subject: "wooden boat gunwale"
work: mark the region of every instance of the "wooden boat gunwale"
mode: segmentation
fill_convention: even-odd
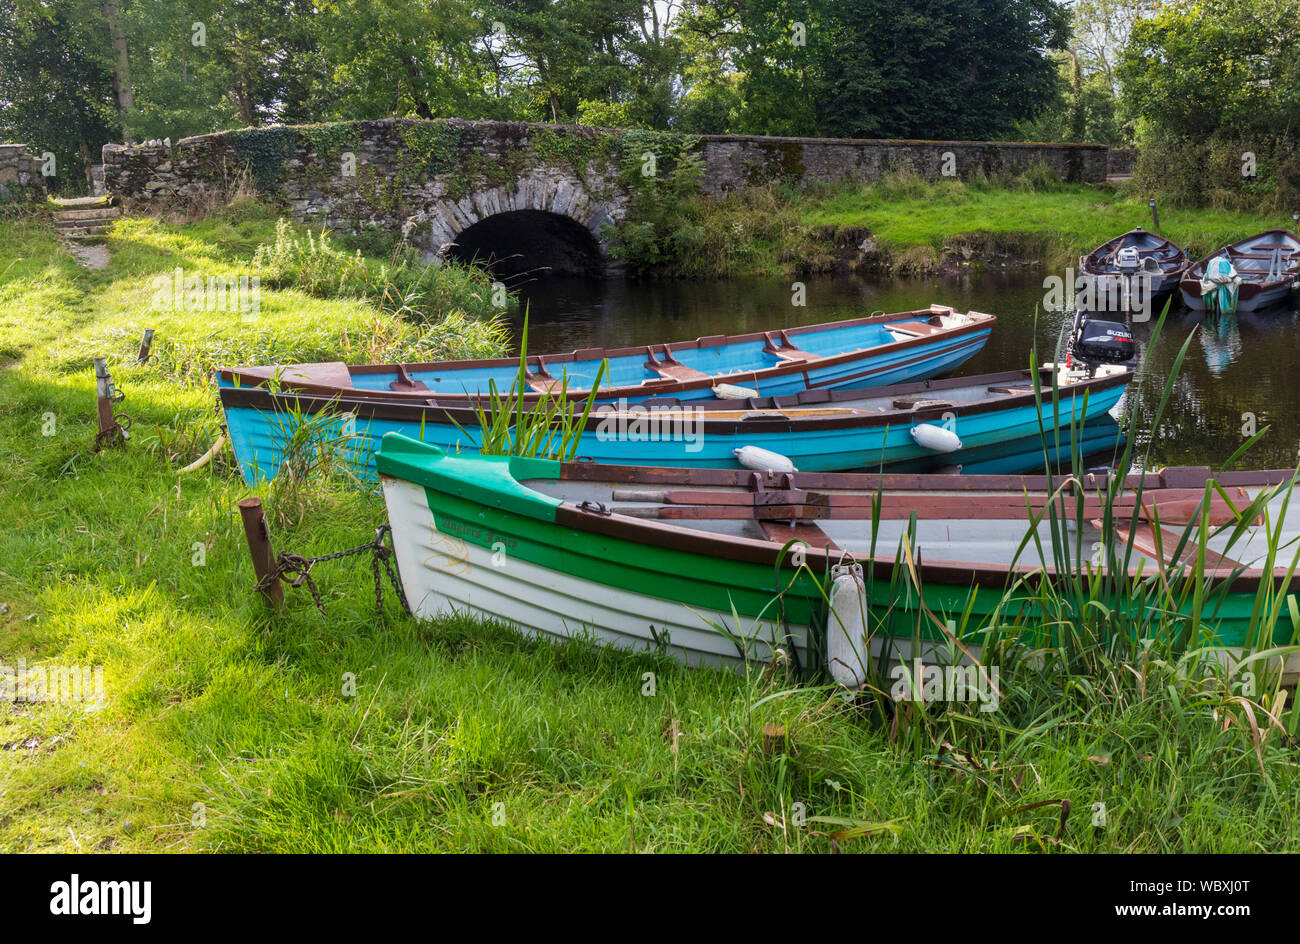
[[[926,354],[892,366],[921,362],[952,349],[944,346],[930,353],[929,348],[938,340],[956,340],[992,329],[997,319],[993,315],[972,310],[963,314],[948,306],[933,305],[928,309],[876,315],[782,329],[784,337],[824,331],[958,315],[969,319],[968,323],[951,327],[936,326],[935,332],[897,340],[866,349],[818,357],[813,360],[783,360],[772,366],[729,374],[719,374],[691,380],[651,379],[638,384],[603,388],[598,392],[599,399],[613,399],[622,396],[644,396],[659,391],[710,389],[719,383],[781,377],[844,364],[856,359],[915,348],[928,350]],[[772,343],[773,330],[731,335],[716,335],[681,341],[613,349],[601,347],[581,349],[563,354],[528,355],[525,362],[530,370],[560,368],[571,363],[640,356],[652,348],[659,352],[675,352],[759,342]],[[371,365],[343,365],[350,376],[393,373],[400,377],[410,372],[451,371],[499,367],[517,369],[520,363],[517,356],[487,359]],[[420,400],[432,395],[445,398],[472,398],[475,394],[464,393],[381,390],[341,386],[282,376],[280,386],[307,392],[336,392],[369,399]],[[278,368],[308,368],[321,365],[293,364],[272,366],[218,368],[215,373],[219,380],[228,384],[263,386]],[[833,381],[837,385],[874,372],[872,370]],[[530,391],[525,397],[533,400],[542,394]]]
[[[396,479],[457,496],[462,500],[553,523],[558,528],[689,554],[697,557],[798,570],[800,566],[786,550],[786,542],[701,530],[662,520],[627,515],[595,503],[556,499],[526,485],[526,481],[567,475],[585,479],[586,463],[556,463],[548,460],[454,455],[392,432],[386,435],[379,457],[381,479]],[[1051,573],[1034,563],[1007,564],[929,559],[917,562],[917,575],[924,586],[932,583],[958,588],[1006,588],[1012,578],[1024,580],[1031,589]],[[807,540],[802,562],[816,573],[847,562],[856,562],[882,580],[888,580],[898,562],[886,556],[866,557],[839,549],[828,536],[821,546]],[[1268,576],[1262,569],[1241,566],[1231,569],[1207,567],[1202,576],[1214,587],[1229,581],[1234,593],[1254,593]],[[1237,474],[1239,485],[1277,486],[1279,471]],[[1192,482],[1201,477],[1202,469],[1171,469],[1170,480]],[[1278,566],[1271,575],[1275,589],[1288,582],[1285,566]],[[628,469],[625,482],[662,475],[660,469],[639,477],[639,469]],[[1015,484],[1025,480],[1023,476],[974,477]],[[491,474],[486,478],[470,478],[466,472],[474,466]],[[437,457],[438,461],[427,466],[404,456]],[[509,480],[509,489],[494,488],[492,479]],[[806,482],[819,474],[794,473]],[[1281,481],[1290,481],[1297,472],[1290,470]],[[819,473],[823,477],[847,477],[842,474]],[[861,480],[879,478],[873,473],[860,476]],[[602,473],[616,467],[596,466]],[[735,475],[743,477],[751,474],[738,470]],[[979,496],[970,496],[978,508]],[[1162,490],[1146,488],[1144,494]],[[449,468],[440,464],[451,459]]]

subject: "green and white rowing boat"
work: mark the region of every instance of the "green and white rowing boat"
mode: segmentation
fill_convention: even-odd
[[[563,638],[584,636],[620,648],[664,648],[688,664],[724,665],[783,656],[803,667],[825,666],[841,683],[861,685],[873,660],[967,660],[994,627],[1021,637],[1044,634],[1039,580],[1066,582],[1053,565],[1052,537],[1069,544],[1089,594],[1140,616],[1158,605],[1200,645],[1255,648],[1290,642],[1293,632],[1285,602],[1298,528],[1281,525],[1294,471],[1226,473],[1214,484],[1207,469],[1172,469],[1127,479],[1108,507],[1101,494],[1106,478],[1049,482],[1044,476],[887,475],[638,468],[516,457],[455,455],[398,434],[388,434],[377,456],[399,570],[412,611],[423,619],[454,609],[504,621],[528,633]],[[1204,521],[1203,550],[1178,546],[1181,533],[1197,534]],[[1046,567],[1025,537],[1034,528],[1048,549]],[[1049,505],[1072,519],[1053,526]],[[1283,562],[1266,548],[1290,543]],[[1091,553],[1102,571],[1087,573]]]

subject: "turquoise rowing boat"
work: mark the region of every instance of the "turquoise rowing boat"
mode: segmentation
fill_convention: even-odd
[[[556,355],[528,355],[524,394],[536,397],[565,385],[571,396],[586,396],[604,360],[609,366],[597,398],[638,402],[649,398],[710,399],[741,387],[740,396],[789,396],[808,390],[828,390],[882,386],[940,376],[962,364],[984,347],[996,320],[992,315],[932,305],[929,309],[737,335],[610,350],[597,348]],[[259,386],[273,379],[278,388],[332,397],[418,400],[434,394],[441,400],[488,395],[491,384],[499,391],[510,391],[521,369],[517,358],[412,364],[355,366],[333,363],[228,368],[217,372],[221,387]]]
[[[965,465],[1013,472],[1042,466],[1043,454],[1039,437],[1045,427],[1053,444],[1053,460],[1068,459],[1072,448],[1085,454],[1114,447],[1117,429],[1100,423],[1117,405],[1133,372],[1123,366],[1103,365],[1090,377],[1086,371],[1060,371],[1056,406],[1052,406],[1052,371],[1045,367],[1040,377],[1042,410],[1036,400],[1032,373],[1020,371],[914,383],[864,391],[809,391],[791,397],[699,401],[671,399],[597,406],[581,428],[576,455],[601,463],[692,468],[740,468],[759,450],[778,455],[802,472],[904,467],[936,470]],[[374,478],[373,455],[384,435],[395,431],[454,452],[478,451],[483,427],[472,403],[430,398],[423,402],[316,397],[258,386],[220,388],[229,436],[245,478],[250,483],[275,477],[305,424],[343,451],[360,477]],[[1071,443],[1070,424],[1083,425],[1087,441]]]

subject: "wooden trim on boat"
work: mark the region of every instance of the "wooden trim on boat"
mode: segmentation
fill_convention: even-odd
[[[1020,475],[1007,474],[873,473],[833,472],[762,473],[743,469],[692,469],[688,468],[625,466],[577,461],[562,464],[560,478],[565,480],[655,485],[693,485],[755,489],[762,488],[844,489],[858,491],[887,490],[925,492],[933,490],[952,491],[1049,491],[1073,481],[1070,476]],[[1169,467],[1156,472],[1132,473],[1125,478],[1125,489],[1202,489],[1211,478],[1225,486],[1263,487],[1282,484],[1298,474],[1296,469],[1226,471],[1216,475],[1207,467]],[[1105,488],[1109,475],[1089,472],[1081,482],[1084,489]]]
[[[797,570],[790,554],[781,554],[783,543],[705,531],[656,520],[628,516],[602,509],[581,506],[565,501],[555,509],[556,525],[588,533],[709,557]],[[1032,588],[1045,574],[1038,564],[1019,563],[1013,567],[1005,564],[943,561],[930,558],[917,564],[921,581],[958,586],[1005,588],[1010,576],[1022,577]],[[1234,591],[1255,592],[1266,575],[1259,569],[1245,569],[1239,564],[1230,570],[1206,568],[1204,578],[1214,581],[1231,580]],[[810,544],[805,553],[805,563],[816,572],[843,561],[845,551]],[[870,558],[848,555],[881,579],[888,579],[897,562],[891,558]],[[1274,586],[1280,588],[1287,578],[1285,573],[1275,570],[1272,576]]]
[[[731,375],[702,374],[703,378],[680,382],[668,379],[605,389],[599,394],[603,399],[631,395],[643,396],[660,386],[674,390],[694,390],[724,382],[743,381],[754,376],[779,377],[840,364],[863,357],[868,351],[858,350],[818,358],[814,361],[789,361]],[[961,313],[947,306],[932,306],[927,310],[877,315],[783,329],[786,337],[877,324],[886,325],[911,318],[916,321]],[[735,335],[721,335],[653,345],[673,357],[676,352],[755,342],[768,342],[767,331]],[[616,349],[596,348],[576,350],[567,354],[544,355],[553,377],[556,368],[575,362],[642,356],[648,348],[642,346]],[[423,399],[422,392],[397,390],[377,391],[288,379],[282,385],[306,392],[337,392],[364,398]],[[518,368],[518,358],[502,358],[403,364],[407,371],[452,371],[498,367]],[[968,324],[940,329],[945,337],[955,339],[990,329],[996,324],[996,316],[971,310],[963,315],[971,320]],[[267,367],[218,368],[217,375],[226,382],[250,382],[255,385],[265,382]],[[934,344],[932,334],[892,341],[869,349],[872,355]],[[349,376],[397,373],[399,364],[349,366]],[[438,397],[463,398],[470,394],[438,393]],[[835,382],[866,376],[875,371],[867,371]],[[902,363],[907,364],[935,355],[931,353]],[[304,365],[283,365],[290,368]]]

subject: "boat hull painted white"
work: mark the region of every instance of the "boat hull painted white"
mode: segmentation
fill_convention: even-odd
[[[382,482],[404,591],[414,614],[421,619],[466,612],[508,623],[526,634],[564,638],[587,638],[619,648],[642,651],[659,649],[655,634],[665,641],[665,649],[687,665],[740,667],[744,662],[734,642],[710,627],[708,620],[738,632],[732,613],[691,608],[679,602],[616,589],[509,556],[504,550],[495,551],[438,531],[422,487],[386,476]],[[782,630],[775,619],[759,625],[741,625],[739,634],[754,640],[749,658],[767,662],[772,656],[771,639],[780,640]],[[805,658],[806,627],[792,627],[800,640],[799,659]]]

